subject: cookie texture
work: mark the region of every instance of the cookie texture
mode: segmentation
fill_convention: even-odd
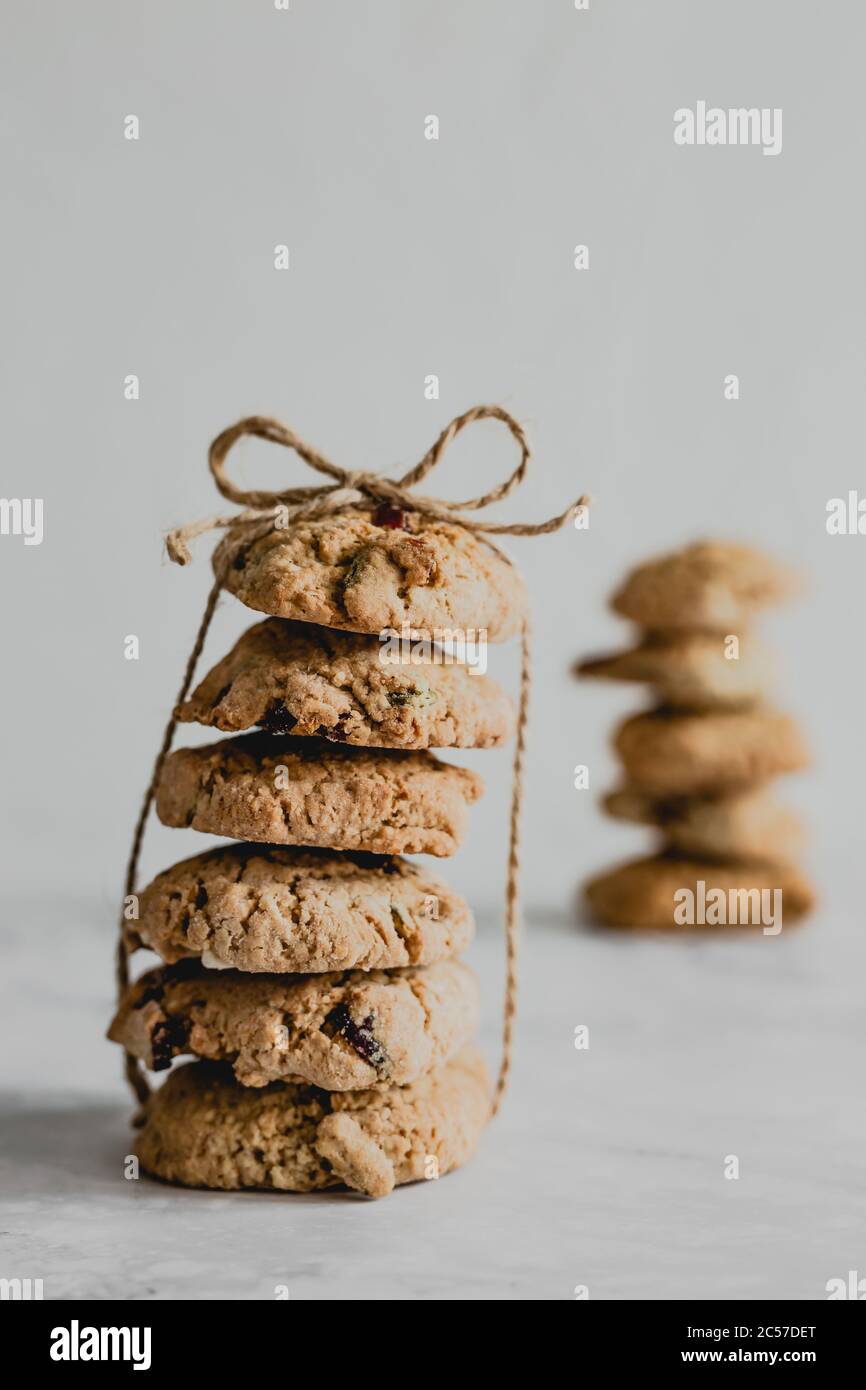
[[[188,859],[161,873],[141,895],[138,920],[127,924],[128,946],[146,945],[169,963],[196,957],[209,969],[273,973],[296,973],[421,966],[461,953],[470,941],[475,926],[467,904],[427,868],[398,858],[246,844],[231,844]]]
[[[305,1192],[345,1185],[372,1197],[387,1195],[395,1186],[446,1173],[471,1158],[489,1114],[489,1083],[481,1055],[470,1047],[449,1063],[402,1087],[333,1093],[309,1086],[277,1081],[259,1090],[239,1085],[225,1064],[199,1061],[172,1070],[164,1085],[149,1099],[135,1149],[144,1170],[166,1181],[187,1186],[229,1190],[245,1188]]]
[[[704,628],[717,631],[736,632],[760,609],[791,597],[798,588],[796,576],[769,556],[743,545],[715,541],[697,543],[641,565],[634,569],[611,600],[612,609],[648,629]]]
[[[659,703],[672,707],[699,710],[743,705],[761,700],[772,678],[772,663],[765,648],[751,635],[739,639],[738,656],[729,657],[725,634],[700,632],[669,632],[650,634],[635,647],[621,652],[581,661],[575,669],[578,676],[647,683],[654,687]]]
[[[272,531],[239,552],[230,564],[225,586],[249,607],[268,614],[363,633],[375,633],[407,623],[418,629],[484,629],[489,641],[503,641],[519,632],[526,609],[526,590],[515,567],[466,528],[386,506],[375,511],[351,510],[336,516],[298,522],[290,528]],[[215,569],[225,564],[225,548],[238,539],[231,531],[214,553]]]
[[[804,847],[805,837],[801,819],[762,789],[723,796],[655,798],[634,788],[625,787],[606,794],[603,802],[605,809],[613,817],[658,828],[670,846],[683,853],[714,859],[793,861]]]
[[[680,930],[711,930],[739,926],[761,929],[766,923],[759,897],[762,892],[780,890],[782,895],[782,924],[797,919],[813,908],[814,896],[808,881],[790,865],[754,863],[720,863],[670,855],[660,855],[627,863],[590,880],[586,886],[586,895],[594,918],[608,926],[670,928]],[[716,889],[725,895],[724,920],[719,920],[723,911],[705,910],[706,921],[683,922],[675,916],[678,900],[675,895],[687,888],[698,905],[701,882],[707,895]],[[774,900],[771,895],[765,904],[772,912]]]
[[[757,783],[777,775],[802,769],[808,760],[803,738],[794,719],[766,708],[736,712],[672,713],[662,710],[636,715],[626,720],[615,735],[614,745],[630,781],[637,789],[661,796],[713,794]]]
[[[196,722],[234,733],[260,726],[268,732],[325,738],[358,746],[415,749],[435,747],[497,747],[509,737],[513,724],[513,708],[507,694],[487,676],[471,673],[467,665],[444,664],[444,653],[435,649],[440,660],[387,661],[391,649],[376,638],[273,617],[250,628],[206,676],[177,714],[181,722]]]
[[[196,961],[149,971],[130,987],[109,1030],[109,1036],[155,1071],[167,1068],[175,1056],[186,1054],[230,1063],[236,1080],[245,1086],[262,1087],[275,1080],[303,1082],[332,1091],[361,1090],[408,1083],[445,1062],[470,1041],[478,1025],[479,1002],[477,981],[472,971],[463,963],[452,960],[396,972],[354,971],[304,976],[256,975],[202,969]]]
[[[430,752],[361,749],[316,738],[278,737],[260,732],[193,749],[178,749],[165,762],[156,795],[157,813],[165,825],[191,827],[206,833],[275,844],[309,845],[384,853],[426,853],[447,857],[458,847],[467,824],[467,807],[481,795],[484,784],[475,772],[438,761]]]

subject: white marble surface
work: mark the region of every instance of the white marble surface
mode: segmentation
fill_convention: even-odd
[[[587,1284],[591,1298],[822,1298],[827,1279],[864,1267],[863,926],[853,913],[829,905],[804,929],[786,929],[781,936],[691,940],[610,936],[563,921],[530,919],[525,933],[518,1061],[504,1111],[465,1170],[374,1203],[348,1196],[299,1197],[192,1193],[121,1177],[129,1110],[114,1049],[100,1035],[110,1004],[111,906],[107,903],[20,900],[10,911],[4,980],[2,1274],[44,1279],[46,1298],[270,1299],[279,1283],[298,1299],[570,1299],[577,1284]],[[501,941],[492,923],[483,925],[471,956],[484,977],[485,1043],[494,1060],[501,981]],[[590,1051],[574,1050],[574,1027],[589,1024]],[[729,1153],[739,1157],[740,1180],[724,1180],[723,1163]]]

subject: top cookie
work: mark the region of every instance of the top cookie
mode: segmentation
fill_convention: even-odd
[[[634,569],[610,601],[614,610],[646,628],[657,629],[690,627],[719,631],[735,631],[750,620],[755,611],[790,596],[797,588],[796,576],[769,557],[746,546],[719,542],[701,542],[648,562]]]
[[[387,651],[376,638],[272,617],[245,632],[229,653],[212,669],[177,713],[181,722],[193,721],[235,733],[259,725],[268,732],[318,736],[359,746],[416,749],[435,747],[496,747],[509,736],[514,719],[510,699],[496,683],[460,664],[442,664],[437,660],[383,661]]]
[[[463,527],[394,508],[379,508],[375,512],[349,511],[336,516],[299,522],[290,528],[274,530],[241,551],[229,569],[225,586],[249,607],[268,614],[368,634],[405,625],[432,634],[437,630],[485,630],[488,641],[504,641],[519,632],[526,607],[525,589],[517,570],[485,543]],[[213,554],[215,569],[221,563],[225,547],[235,538],[231,532]]]

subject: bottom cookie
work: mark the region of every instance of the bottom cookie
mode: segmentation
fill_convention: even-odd
[[[372,1197],[387,1195],[394,1186],[444,1174],[471,1158],[489,1115],[490,1093],[487,1071],[478,1049],[467,1048],[448,1064],[407,1086],[332,1094],[312,1086],[275,1082],[262,1089],[243,1088],[225,1065],[201,1060],[176,1069],[146,1103],[143,1125],[134,1148],[146,1173],[184,1186],[231,1190],[246,1188],[306,1192],[344,1185]]]
[[[593,914],[601,923],[611,926],[669,928],[757,927],[772,935],[778,934],[786,921],[795,920],[813,908],[814,896],[809,883],[790,865],[767,863],[712,863],[671,855],[660,855],[626,863],[589,881],[584,888]]]

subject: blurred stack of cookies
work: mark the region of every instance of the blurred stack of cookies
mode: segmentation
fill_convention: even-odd
[[[301,1191],[344,1185],[377,1197],[398,1184],[438,1176],[469,1158],[489,1114],[489,1082],[473,1040],[478,1022],[478,981],[459,957],[474,931],[470,908],[432,873],[401,854],[451,855],[463,838],[469,807],[483,792],[477,773],[437,759],[431,748],[497,748],[513,731],[512,703],[496,684],[429,641],[440,633],[482,632],[493,642],[515,635],[525,610],[524,589],[515,569],[461,527],[382,505],[374,512],[352,511],[274,531],[237,551],[224,585],[248,606],[271,616],[249,629],[200,683],[177,716],[234,735],[216,743],[176,751],[167,759],[155,794],[161,822],[236,840],[163,871],[143,893],[127,945],[152,949],[165,962],[131,985],[108,1034],[153,1070],[167,1069],[181,1053],[200,1059],[177,1067],[146,1103],[136,1151],[145,1170],[168,1181],[214,1188],[272,1188]],[[379,637],[410,630],[426,640],[388,644]]]
[[[674,926],[675,893],[687,888],[697,895],[700,883],[728,892],[780,889],[786,921],[802,915],[812,906],[813,890],[795,865],[804,840],[799,818],[777,802],[768,784],[777,776],[803,768],[808,758],[797,722],[766,702],[772,663],[750,624],[763,607],[789,597],[796,588],[795,577],[764,554],[740,545],[702,542],[635,568],[610,602],[613,610],[642,628],[636,645],[622,652],[582,661],[575,669],[579,676],[648,683],[656,700],[652,708],[626,719],[615,735],[614,746],[625,772],[624,784],[604,797],[605,810],[613,817],[654,827],[662,838],[659,853],[618,867],[591,880],[585,889],[593,915],[606,925]]]

